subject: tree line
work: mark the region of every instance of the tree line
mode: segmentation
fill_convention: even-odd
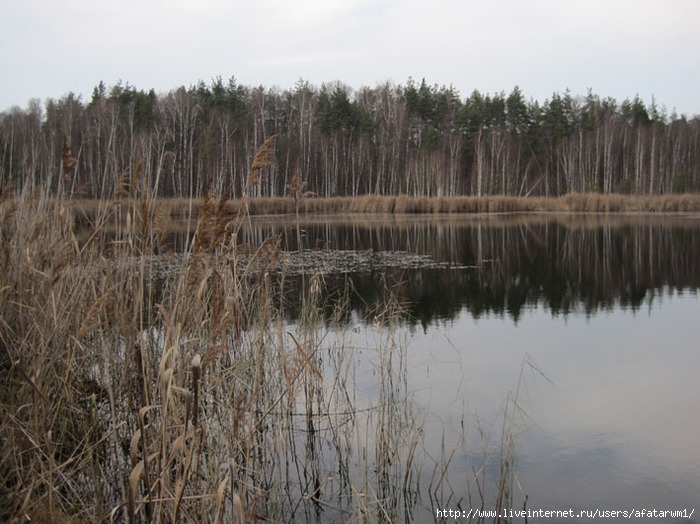
[[[0,114],[0,189],[42,187],[46,191],[97,198],[114,198],[136,179],[154,195],[165,197],[200,197],[206,190],[231,191],[233,196],[288,196],[295,176],[305,182],[305,190],[319,196],[397,195],[424,196],[488,195],[555,196],[575,192],[658,194],[700,191],[700,120],[660,110],[654,99],[647,105],[637,96],[621,102],[589,92],[584,96],[556,92],[546,101],[528,100],[517,85],[510,93],[483,94],[476,90],[464,98],[453,88],[408,80],[405,85],[384,84],[354,90],[341,83],[324,84],[319,88],[302,79],[291,89],[248,87],[219,78],[159,94],[119,82],[109,88],[100,81],[88,102],[71,93],[58,100],[30,101],[26,108],[15,107]],[[275,159],[250,185],[251,166],[258,148],[273,135]]]

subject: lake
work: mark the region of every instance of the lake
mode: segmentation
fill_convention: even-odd
[[[351,396],[342,409],[352,409],[350,437],[343,440],[351,463],[344,474],[364,474],[385,460],[396,485],[375,486],[377,499],[394,497],[392,518],[419,522],[435,519],[437,509],[467,510],[481,507],[478,495],[494,501],[503,464],[512,469],[505,507],[536,510],[700,510],[700,386],[698,381],[700,325],[700,217],[693,215],[663,216],[624,215],[506,216],[363,218],[334,217],[276,223],[257,218],[241,235],[242,242],[280,235],[287,290],[295,289],[294,278],[320,277],[332,303],[352,281],[349,314],[328,323],[328,333],[342,333],[347,377],[352,376]],[[317,471],[319,492],[339,493],[337,457],[325,450],[330,460]],[[314,521],[342,519],[342,509],[326,494],[326,507],[314,514]],[[319,430],[319,450],[335,448],[338,455],[344,454],[328,428]],[[298,308],[293,291],[286,300],[289,332],[295,333]],[[383,425],[390,453],[380,457],[377,428]],[[399,305],[387,321],[381,307],[389,294]],[[378,398],[391,399],[389,413],[371,414]]]
[[[276,336],[279,351],[289,357],[301,353],[321,379],[305,382],[288,414],[269,426],[288,435],[280,446],[280,436],[266,437],[275,449],[261,483],[286,494],[269,517],[290,522],[432,521],[444,511],[494,510],[566,511],[699,510],[691,519],[647,518],[648,522],[700,522],[700,386],[696,376],[700,367],[700,215],[506,214],[502,215],[250,217],[236,231],[239,246],[258,246],[271,239],[278,241],[274,302],[282,320]],[[585,522],[587,518],[538,518],[532,515],[512,522]],[[309,301],[323,314],[308,319]],[[187,237],[174,237],[175,250],[187,244]]]

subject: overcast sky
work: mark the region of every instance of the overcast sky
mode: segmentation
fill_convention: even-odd
[[[25,108],[30,99],[60,98],[70,92],[80,94],[85,102],[101,79],[110,87],[120,79],[137,88],[163,93],[220,76],[225,80],[234,75],[239,85],[291,89],[300,77],[318,87],[325,82],[340,81],[355,89],[389,81],[404,85],[409,77],[456,88],[464,99],[476,88],[483,93],[509,92],[518,84],[526,97],[542,101],[569,88],[574,95],[585,95],[588,89],[601,96],[611,96],[619,101],[638,95],[647,105],[654,96],[658,105],[691,116],[700,113],[700,0],[689,0],[146,0],[0,0],[0,112],[15,105]]]

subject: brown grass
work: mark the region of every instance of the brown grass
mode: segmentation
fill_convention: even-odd
[[[355,405],[353,350],[342,331],[330,333],[321,322],[326,316],[321,275],[310,275],[300,290],[303,306],[296,333],[287,332],[283,294],[269,276],[278,263],[279,243],[275,236],[246,249],[252,254],[243,261],[237,239],[244,212],[224,196],[209,196],[190,208],[197,212],[195,237],[186,256],[170,260],[172,270],[156,283],[150,265],[167,229],[168,209],[189,209],[190,202],[153,201],[141,185],[146,182],[133,175],[123,189],[136,197],[96,204],[86,213],[85,202],[46,198],[41,192],[0,197],[0,371],[5,379],[0,386],[0,471],[3,481],[0,493],[0,520],[14,522],[219,522],[284,521],[296,510],[298,520],[311,517],[319,505],[348,519],[398,521],[411,516],[419,482],[423,448],[421,424],[411,411],[407,386],[405,355],[393,335],[399,300],[393,289],[386,289],[386,303],[371,314],[377,323],[377,347],[362,350],[375,353],[381,392],[376,404],[368,408]],[[90,224],[88,237],[77,239],[74,214],[79,208]],[[372,213],[385,213],[396,200],[367,198]],[[322,199],[297,198],[297,206],[321,212]],[[400,199],[405,209],[428,209],[432,201]],[[335,298],[337,316],[344,315],[348,297]],[[437,468],[441,490],[450,486],[443,469]],[[346,213],[363,201],[343,198]],[[250,207],[265,210],[268,200],[253,200]],[[294,198],[283,200],[293,213]],[[347,461],[350,449],[360,462]]]
[[[293,196],[274,198],[247,198],[248,210],[243,200],[231,199],[225,203],[222,212],[232,217],[247,213],[253,216],[294,214],[297,210],[302,214],[450,214],[560,212],[585,213],[619,213],[700,212],[700,194],[682,194],[647,196],[612,194],[608,195],[594,194],[571,194],[556,198],[492,196],[484,197],[440,197],[436,198],[399,196],[375,196],[316,198],[311,193],[303,192],[304,182],[297,180],[298,185],[291,189]],[[159,199],[155,205],[162,216],[176,219],[197,217],[204,202],[200,199],[177,198],[173,199]],[[74,200],[72,205],[76,220],[87,220],[96,215],[104,202],[87,200]]]

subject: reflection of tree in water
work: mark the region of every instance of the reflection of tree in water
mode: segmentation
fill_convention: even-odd
[[[329,309],[351,280],[353,292],[349,298],[352,309],[367,317],[387,298],[379,293],[385,280],[402,300],[410,321],[423,325],[454,318],[463,308],[476,318],[486,314],[507,315],[517,322],[526,308],[542,306],[557,316],[579,311],[589,315],[615,307],[638,309],[646,301],[670,290],[697,290],[700,286],[700,267],[695,263],[700,257],[700,225],[694,220],[676,221],[670,226],[662,220],[629,220],[620,224],[563,222],[555,220],[501,224],[492,227],[479,222],[440,224],[430,222],[402,227],[389,226],[363,227],[358,226],[306,228],[307,240],[311,243],[323,238],[334,248],[388,250],[425,254],[452,267],[406,268],[396,267],[388,268],[374,267],[361,273],[325,276],[329,291]],[[288,313],[294,316],[293,299]]]

